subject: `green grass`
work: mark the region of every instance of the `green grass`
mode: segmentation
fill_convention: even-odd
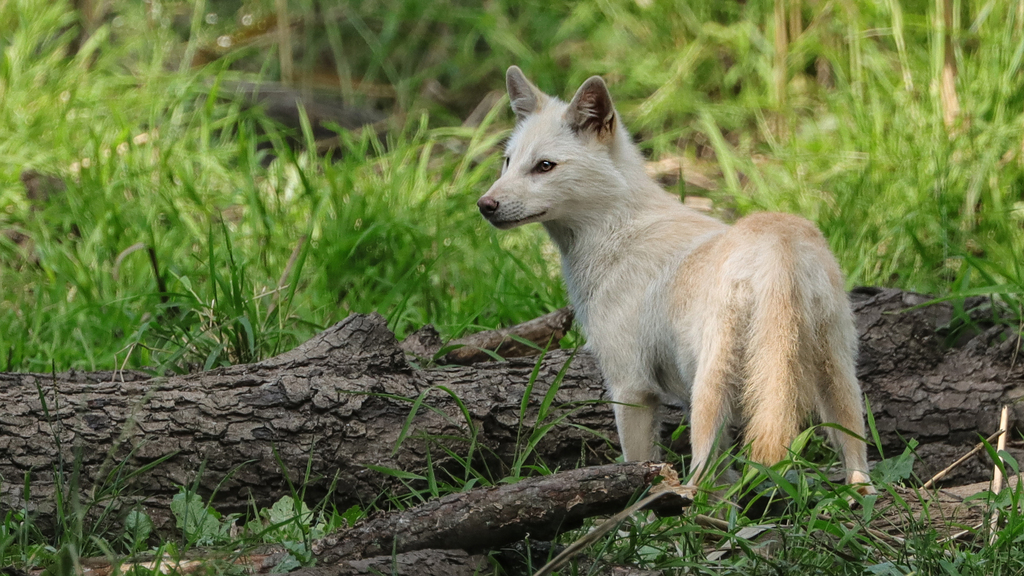
[[[82,50],[72,51],[75,18],[66,5],[22,1],[2,4],[0,223],[31,237],[31,248],[0,237],[0,369],[38,371],[119,366],[185,370],[261,358],[290,347],[350,312],[381,311],[399,336],[430,322],[451,338],[470,328],[509,325],[565,304],[554,254],[537,228],[498,234],[477,217],[473,204],[497,173],[496,152],[511,118],[500,105],[479,129],[454,128],[488,90],[501,88],[503,68],[514,61],[550,93],[566,96],[590,73],[605,74],[626,120],[653,158],[680,155],[702,159],[721,171],[718,191],[677,190],[710,196],[727,211],[782,210],[809,216],[825,231],[852,284],[890,285],[944,296],[993,285],[1015,303],[1024,281],[1020,263],[1024,214],[1022,51],[1016,7],[1001,3],[959,8],[960,30],[955,37],[961,114],[955,126],[946,128],[937,92],[936,35],[931,5],[855,4],[848,9],[803,7],[804,32],[789,43],[784,94],[776,89],[771,3],[755,2],[728,7],[619,3],[490,3],[486,9],[423,2],[355,3],[326,13],[331,26],[308,25],[295,66],[302,72],[325,60],[353,105],[381,107],[395,118],[386,134],[340,132],[340,146],[327,158],[288,148],[288,141],[310,141],[311,132],[281,127],[231,98],[218,82],[240,78],[277,78],[277,52],[243,47],[197,69],[181,64],[224,34],[238,31],[241,14],[272,15],[273,3],[204,7],[219,19],[193,18],[192,3],[165,3],[158,18],[133,3],[120,3]],[[26,200],[19,176],[26,168],[61,177],[68,190],[41,206]],[[359,92],[358,86],[384,84],[394,97],[376,98]],[[444,89],[440,100],[422,95],[434,80]],[[814,74],[824,62],[831,80],[821,85]]]
[[[681,156],[698,161],[718,184],[713,192],[679,186],[673,192],[710,196],[729,217],[760,210],[781,210],[809,217],[824,230],[852,285],[886,285],[953,298],[993,292],[1020,315],[1024,278],[1020,255],[1024,250],[1024,22],[1016,4],[1003,0],[972,4],[954,1],[952,30],[936,26],[935,2],[806,2],[801,9],[801,34],[789,38],[784,64],[776,62],[774,3],[762,0],[739,3],[606,0],[472,3],[393,0],[334,3],[294,0],[288,10],[304,23],[293,44],[298,75],[333,73],[336,93],[353,105],[379,109],[391,117],[386,131],[338,131],[339,146],[326,158],[309,152],[312,129],[282,127],[230,96],[223,81],[281,78],[275,42],[217,50],[217,39],[274,15],[274,1],[116,2],[89,41],[75,49],[78,18],[66,2],[0,0],[0,231],[0,258],[0,370],[37,371],[126,367],[181,372],[261,359],[290,348],[352,312],[381,312],[399,337],[432,322],[446,338],[528,319],[566,304],[555,254],[538,227],[498,233],[481,220],[473,204],[499,172],[498,151],[512,120],[503,103],[476,129],[459,126],[488,91],[502,89],[504,68],[515,62],[547,92],[567,97],[590,74],[607,78],[621,114],[652,159]],[[1014,519],[994,546],[940,548],[924,533],[897,550],[815,519],[819,504],[802,505],[790,515],[795,546],[775,561],[744,552],[719,573],[995,573],[1012,573],[1021,560],[1011,545],[1022,525]],[[612,558],[662,568],[703,567],[694,526],[663,520],[634,526],[603,544]],[[9,517],[0,536],[0,558],[26,561],[45,546],[39,535]],[[955,52],[960,116],[947,127],[939,88],[947,33]],[[25,169],[56,176],[65,184],[44,202],[29,200],[20,179]],[[63,544],[91,542],[89,528],[69,525]],[[818,534],[841,540],[845,556],[839,565]],[[830,512],[855,521],[859,513],[826,496]],[[193,56],[210,53],[209,64],[192,67]],[[523,465],[513,477],[544,470]],[[401,471],[427,478],[432,471]]]

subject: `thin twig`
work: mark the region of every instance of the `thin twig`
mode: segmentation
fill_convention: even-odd
[[[980,442],[976,445],[967,453],[961,457],[944,469],[936,474],[923,485],[922,489],[926,490],[931,488],[935,483],[945,477],[947,474],[983,449],[986,443],[990,443],[999,436],[1005,432],[1004,428],[1001,429],[989,436],[984,442]]]
[[[865,525],[847,521],[841,521],[842,525],[849,529],[862,529],[868,534],[880,539],[897,544],[902,545],[906,542],[903,538],[875,529]],[[818,519],[830,522],[836,520],[829,515],[825,514],[818,514]]]
[[[997,451],[1004,451],[1006,446],[1006,430],[1008,426],[1008,413],[1009,405],[1003,405],[1000,417],[1000,428],[1001,432],[998,438],[997,447]],[[998,494],[1002,488],[1003,480],[1002,467],[998,465],[1001,463],[1001,457],[999,457],[1000,461],[996,463],[994,470],[992,484],[992,492]]]
[[[130,254],[138,250],[145,249],[147,245],[143,242],[138,242],[127,248],[119,253],[114,262],[111,274],[114,281],[119,282],[119,271],[122,261]]]
[[[862,528],[868,534],[880,539],[889,541],[891,543],[896,544],[901,546],[905,545],[905,539],[867,526],[861,526],[853,522],[843,522],[844,526],[849,529],[853,529]]]
[[[1000,428],[1002,432],[999,436],[997,446],[997,451],[1004,451],[1006,447],[1006,432],[1008,425],[1008,417],[1009,405],[1004,404],[1001,411],[1000,420]],[[992,493],[997,494],[1001,491],[1003,482],[1002,465],[1002,457],[997,455],[998,460],[995,464],[992,483]],[[999,511],[997,508],[993,513],[990,523],[991,534],[990,539],[990,543],[994,544],[996,537],[996,533],[999,517]]]
[[[116,358],[117,353],[115,353],[115,369],[112,373],[111,378],[111,383],[115,382],[117,377],[120,376],[121,384],[125,383],[123,373],[131,355],[140,342],[136,341],[121,349],[118,353],[121,351],[127,350],[126,356],[118,369]]]
[[[536,572],[533,576],[547,576],[569,561],[582,550],[608,533],[634,513],[646,507],[666,494],[671,494],[681,498],[688,504],[692,502],[694,487],[681,485],[675,471],[667,464],[663,464],[659,474],[662,478],[661,482],[653,487],[649,495],[606,520],[582,537],[570,545],[554,558]],[[718,521],[704,516],[698,523],[709,521],[713,524]]]
[[[980,522],[971,528],[960,531],[940,539],[937,542],[940,544],[944,544],[948,542],[957,540],[968,534],[975,532],[984,526],[985,522]]]
[[[729,529],[729,525],[726,521],[701,514],[697,514],[694,519],[696,524],[708,528],[717,529],[721,531],[726,531]]]
[[[652,503],[669,492],[657,492],[648,496],[606,520],[582,537],[571,544],[559,554],[536,572],[533,576],[547,576],[567,562],[579,552],[602,537],[635,512]]]

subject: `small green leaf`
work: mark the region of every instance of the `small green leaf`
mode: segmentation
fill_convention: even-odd
[[[873,480],[880,484],[888,484],[902,481],[911,477],[913,473],[913,467],[915,456],[911,447],[907,447],[900,456],[886,459],[876,464],[872,472]]]
[[[134,552],[136,552],[144,548],[153,528],[153,523],[149,516],[143,512],[138,510],[131,510],[126,516],[124,523],[125,531],[124,538],[130,549]]]
[[[365,513],[359,505],[353,505],[340,515],[342,520],[350,527],[354,525],[360,519],[365,516]]]

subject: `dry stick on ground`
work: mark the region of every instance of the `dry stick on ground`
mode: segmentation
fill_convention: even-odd
[[[571,327],[574,316],[573,308],[569,306],[527,322],[505,329],[490,330],[477,333],[456,340],[448,344],[463,346],[445,354],[444,363],[465,365],[493,360],[493,356],[483,350],[492,351],[499,356],[505,358],[532,356],[538,353],[537,348],[558,348],[558,343]],[[525,344],[515,338],[532,342],[535,346]]]
[[[978,443],[968,452],[941,471],[937,473],[921,487],[925,490],[930,489],[934,484],[944,478],[950,472],[958,466],[982,450],[986,444],[990,443],[1006,431],[1002,428],[981,442]]]
[[[1001,409],[1000,420],[1000,428],[1002,432],[998,436],[997,447],[997,451],[1004,451],[1006,446],[1009,406],[1004,404]],[[1002,467],[1002,458],[998,457],[993,473],[992,488],[992,492],[996,494],[1001,491],[1003,482]]]
[[[543,540],[552,538],[563,531],[579,527],[585,518],[617,512],[627,505],[634,496],[664,474],[665,464],[631,462],[578,469],[546,476],[526,479],[514,484],[476,489],[439,498],[404,511],[382,514],[363,520],[350,529],[340,531],[315,543],[313,549],[319,563],[332,564],[341,560],[426,549],[463,549],[471,552],[491,549],[527,537]]]
[[[1009,406],[1005,404],[1002,407],[1000,419],[1000,429],[1004,431],[998,436],[997,453],[1005,450],[1006,446]],[[992,485],[992,494],[998,494],[1002,489],[1003,480],[1002,467],[1005,465],[1001,456],[997,454],[997,460],[994,467]],[[996,538],[996,530],[998,525],[999,515],[999,509],[993,511],[990,525],[991,533],[991,539],[990,543],[994,545]]]
[[[972,526],[971,528],[962,530],[945,537],[939,539],[938,544],[944,544],[951,541],[955,541],[967,535],[974,534],[985,525],[985,522],[981,522]]]

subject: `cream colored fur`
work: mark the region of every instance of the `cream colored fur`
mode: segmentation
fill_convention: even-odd
[[[753,460],[770,465],[786,457],[790,443],[813,414],[864,437],[863,406],[855,374],[856,334],[841,272],[823,237],[813,224],[796,216],[774,213],[751,214],[730,226],[688,208],[646,175],[643,158],[623,127],[600,77],[589,78],[569,104],[539,92],[514,65],[508,70],[507,84],[517,123],[509,141],[502,175],[478,203],[483,214],[500,229],[541,221],[561,253],[564,278],[578,318],[599,361],[613,400],[621,445],[627,461],[657,459],[656,411],[664,399],[689,403],[694,481],[702,475],[733,420],[743,421]],[[865,442],[829,427],[831,440],[841,453],[850,483],[869,483]]]

